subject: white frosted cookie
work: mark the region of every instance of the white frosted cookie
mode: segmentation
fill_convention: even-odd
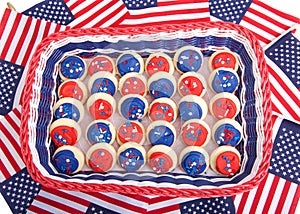
[[[83,105],[79,100],[72,98],[61,98],[63,99],[59,99],[55,104],[53,108],[53,113],[55,118],[58,119],[63,118],[67,118],[72,119],[79,123],[80,122],[81,122],[84,116],[84,109]]]
[[[221,146],[219,147],[213,151],[210,157],[210,165],[213,170],[217,173],[219,174],[231,176],[235,174],[239,171],[241,164],[241,158],[240,154],[237,149],[231,146]]]
[[[192,46],[185,46],[177,50],[174,56],[173,60],[175,68],[181,73],[192,72],[198,72],[200,69],[203,63],[203,55],[200,49],[196,47]]]
[[[116,77],[112,74],[108,72],[98,72],[100,73],[96,73],[91,77],[90,78],[88,82],[88,88],[91,94],[102,92],[100,93],[106,93],[112,96],[114,96],[117,91],[118,87],[118,81]]]
[[[137,73],[131,72],[133,73],[128,73],[121,77],[119,83],[119,90],[122,96],[129,94],[138,94],[142,96],[146,96],[147,92],[147,82],[146,78],[142,75]]]
[[[53,142],[58,146],[69,145],[73,145],[80,139],[81,135],[81,128],[78,123],[71,119],[65,118],[60,118],[62,119],[55,120],[50,126],[50,136]]]
[[[206,102],[201,98],[195,95],[188,95],[181,98],[178,105],[180,117],[182,121],[187,121],[191,119],[203,119],[206,117],[208,109],[207,106]]]
[[[120,76],[124,76],[126,74],[132,72],[139,73],[143,73],[144,71],[144,63],[143,59],[140,55],[135,52],[131,51],[127,51],[123,53],[117,58],[116,63],[118,73]]]
[[[77,56],[68,56],[64,58],[63,58],[59,65],[59,76],[60,76],[62,80],[73,79],[75,79],[84,80],[87,74],[87,68],[86,64],[83,59]]]
[[[179,162],[181,169],[189,175],[194,176],[200,175],[204,173],[205,173],[209,166],[209,156],[207,152],[203,148],[196,146],[188,146],[181,152],[179,158]]]
[[[204,147],[209,141],[211,136],[211,132],[210,128],[207,123],[202,120],[198,119],[192,119],[187,121],[182,125],[181,132],[182,141],[189,146],[195,146]]]
[[[78,172],[83,168],[84,164],[84,156],[83,152],[79,149],[77,147],[68,145],[66,145],[59,147],[54,153],[54,154],[52,158],[52,162],[54,166],[59,173],[61,173],[69,175],[74,174]]]
[[[232,119],[236,117],[240,111],[240,102],[238,98],[234,95],[230,93],[226,92],[222,92],[224,93],[219,93],[212,97],[209,104],[209,108],[211,113],[216,119],[220,119],[227,118]]]
[[[191,95],[195,95],[201,97],[206,93],[206,90],[207,86],[205,78],[200,74],[195,72],[189,72],[182,74],[178,81],[178,91],[181,96]]]
[[[242,126],[236,121],[232,119],[226,119],[226,118],[216,122],[212,128],[212,137],[213,141],[217,143],[219,146],[226,145],[230,145],[234,147],[238,145],[241,141],[243,137],[243,135]]]
[[[161,52],[156,52],[158,53],[154,53],[150,54],[146,61],[145,66],[145,70],[148,76],[152,76],[154,74],[158,72],[166,72],[172,74],[174,73],[174,67],[172,59],[169,55],[166,54]]]
[[[98,172],[102,173],[111,170],[114,166],[116,162],[116,152],[113,146],[110,145],[105,143],[100,143],[94,145],[90,147],[86,154],[86,163],[94,172]]]
[[[129,94],[124,96],[119,100],[118,107],[119,114],[128,120],[139,120],[143,118],[146,114],[148,110],[148,102],[143,96],[139,95],[131,94]]]
[[[146,161],[146,151],[142,145],[132,142],[128,142],[119,147],[117,154],[118,160],[119,165],[124,169],[129,172],[134,172],[139,170],[145,165]]]
[[[239,77],[237,73],[233,70],[229,68],[220,68],[215,70],[210,74],[209,79],[210,80],[208,80],[210,88],[215,92],[217,93],[226,92],[232,93],[236,91],[239,85]]]
[[[149,117],[151,121],[162,120],[164,120],[171,123],[175,122],[177,115],[178,110],[176,105],[174,101],[168,98],[159,98],[152,101],[149,107],[148,114]]]
[[[153,122],[147,127],[146,134],[148,142],[150,142],[153,146],[157,145],[161,145],[172,146],[176,140],[176,130],[174,126],[170,123],[162,120],[158,120]]]
[[[73,79],[69,79],[61,83],[58,89],[58,96],[61,100],[61,98],[65,98],[67,97],[76,99],[82,102],[84,104],[88,96],[88,92],[86,87],[84,83],[82,81]]]
[[[115,65],[114,61],[111,57],[104,55],[99,55],[95,57],[94,57],[91,61],[88,66],[88,73],[91,77],[92,76],[96,73],[103,72],[108,72],[114,75],[115,73]]]
[[[158,72],[154,74],[148,79],[148,90],[150,94],[153,98],[163,98],[161,97],[169,98],[173,97],[176,92],[176,86],[177,86],[175,77],[172,75],[168,73],[164,72]]]
[[[238,69],[239,64],[238,59],[236,53],[233,52],[228,50],[220,50],[215,52],[214,52],[209,59],[209,66],[211,71],[214,71],[215,69],[222,68],[228,68],[232,69],[236,72]]]
[[[93,117],[93,118],[97,120],[100,119],[107,119],[111,117],[115,111],[116,106],[116,102],[114,98],[110,95],[106,93],[95,93],[88,98],[87,103],[87,108],[89,112]]]
[[[145,139],[145,130],[143,125],[137,121],[126,121],[120,125],[117,131],[117,142],[121,145],[128,142],[135,142],[141,145],[144,143]]]
[[[148,151],[147,156],[147,160],[150,167],[154,172],[159,174],[162,173],[167,173],[172,171],[176,168],[178,160],[177,161],[177,156],[174,150],[171,148],[167,146],[163,145],[157,145],[155,146],[154,146]]]
[[[116,134],[116,131],[113,125],[113,124],[106,120],[95,120],[89,124],[86,130],[86,141],[92,145],[100,143],[112,144],[114,142]]]

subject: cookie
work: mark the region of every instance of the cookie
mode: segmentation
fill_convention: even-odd
[[[172,123],[175,122],[175,121],[177,117],[177,112],[178,110],[176,105],[174,101],[168,98],[160,98],[153,100],[149,107],[148,114],[149,117],[151,121],[162,120]]]
[[[227,118],[231,119],[235,118],[240,111],[240,102],[238,98],[234,95],[230,93],[226,92],[224,92],[222,93],[217,94],[210,100],[209,107],[210,111],[213,116],[217,119],[222,119]]]
[[[239,77],[236,72],[231,69],[227,68],[220,68],[215,70],[210,74],[208,82],[209,82],[210,87],[213,91],[217,93],[226,92],[232,93],[236,91],[239,85]]]
[[[147,82],[146,78],[142,75],[137,73],[126,73],[121,79],[120,77],[119,86],[119,90],[122,96],[129,94],[138,94],[142,96],[146,96],[147,92]]]
[[[173,97],[176,91],[176,80],[174,76],[168,73],[164,72],[158,72],[154,74],[148,79],[148,90],[150,94],[153,98],[163,98],[161,97],[169,98]]]
[[[119,100],[118,107],[119,114],[123,116],[125,119],[130,120],[139,120],[143,118],[146,114],[148,109],[148,102],[144,97],[140,95],[129,94],[124,96]]]
[[[101,72],[108,72],[114,75],[115,73],[115,64],[112,58],[108,56],[103,55],[99,55],[99,56],[94,57],[91,61],[88,66],[88,74],[91,76],[93,76],[93,74]]]
[[[214,52],[209,59],[209,66],[211,71],[214,71],[215,69],[222,68],[229,68],[234,70],[235,72],[236,70],[237,72],[239,63],[238,64],[238,59],[235,53],[227,50],[221,50]]]
[[[154,146],[148,151],[147,156],[147,160],[151,169],[156,173],[160,174],[161,173],[167,173],[172,171],[176,168],[177,164],[177,156],[174,150],[171,148],[167,146],[163,145],[158,145]]]
[[[92,95],[91,95],[87,101],[87,108],[89,112],[93,117],[96,120],[101,119],[105,119],[103,120],[110,118],[113,114],[115,110],[116,106],[116,102],[114,98],[110,95],[106,93],[96,93]]]
[[[192,119],[187,121],[182,125],[181,132],[182,141],[187,145],[190,146],[196,146],[203,147],[209,142],[211,134],[211,132],[210,128],[207,124],[207,123],[202,120],[196,119]]]
[[[129,142],[124,144],[118,149],[117,155],[119,164],[122,168],[129,172],[134,172],[139,170],[145,165],[146,161],[146,151],[143,146],[133,142]]]
[[[157,145],[161,145],[172,146],[176,140],[176,130],[174,126],[170,123],[169,123],[165,121],[159,120],[153,122],[147,127],[146,134],[148,142],[150,142],[153,146]]]
[[[80,139],[81,135],[81,128],[78,123],[77,124],[74,120],[65,118],[60,118],[62,119],[55,120],[50,126],[50,136],[53,142],[58,146],[69,145],[73,145]]]
[[[142,145],[144,143],[145,139],[145,130],[142,124],[136,121],[126,121],[122,124],[121,124],[117,131],[117,142],[121,145],[128,142],[134,142]]]
[[[98,172],[102,173],[111,170],[114,166],[116,162],[116,152],[113,146],[110,145],[105,143],[99,143],[101,144],[96,144],[90,147],[86,154],[86,163],[94,172]]]
[[[231,146],[220,146],[213,151],[210,157],[210,165],[213,170],[217,173],[219,174],[231,176],[235,174],[239,171],[241,164],[241,158],[240,154],[237,149]]]
[[[101,72],[95,74],[89,79],[88,84],[88,88],[91,93],[92,94],[100,92],[102,93],[106,93],[112,96],[114,96],[117,91],[118,87],[118,81],[116,77],[112,74],[108,72]]]
[[[86,130],[86,141],[92,145],[100,143],[104,143],[111,144],[114,142],[116,134],[116,131],[113,125],[113,124],[106,120],[95,120],[89,124]]]
[[[65,98],[67,97],[76,99],[82,102],[84,104],[88,96],[88,92],[86,87],[84,83],[82,81],[78,80],[69,79],[61,83],[61,84],[58,89],[58,96],[61,100],[61,98]]]
[[[212,137],[213,141],[217,143],[220,146],[225,145],[229,145],[234,147],[238,145],[242,139],[243,133],[241,125],[236,121],[232,119],[224,119],[217,121],[212,128]]]
[[[184,46],[176,51],[176,52],[173,59],[175,67],[180,73],[193,72],[198,72],[200,69],[203,63],[203,55],[200,49],[196,47],[192,46]]]
[[[207,106],[206,102],[201,98],[195,95],[187,95],[180,99],[179,104],[179,111],[180,117],[182,121],[187,121],[191,119],[203,119],[206,117],[208,109]]]
[[[53,108],[54,116],[57,119],[63,118],[67,118],[72,119],[79,123],[80,122],[81,122],[84,116],[84,108],[82,103],[76,99],[72,98],[62,98],[56,102]]]
[[[144,69],[144,62],[142,57],[138,54],[132,51],[127,51],[122,54],[117,58],[116,63],[118,74],[121,76],[123,76],[128,73],[132,72],[139,73],[143,73]]]
[[[182,150],[179,157],[179,162],[181,169],[189,175],[194,176],[200,175],[204,173],[205,173],[209,166],[209,156],[207,152],[203,148],[195,146],[189,146]]]
[[[85,80],[84,79],[87,74],[86,69],[86,65],[84,61],[80,57],[76,56],[66,56],[59,65],[59,76],[60,76],[62,80],[73,79]]]
[[[191,95],[195,95],[201,97],[206,93],[206,90],[207,86],[205,78],[201,75],[197,73],[193,72],[188,72],[181,75],[181,76],[178,81],[178,91],[181,96]]]
[[[74,174],[78,172],[83,168],[84,162],[84,155],[81,150],[74,146],[66,145],[59,147],[55,152],[52,158],[52,162],[54,166],[59,173],[63,173],[69,175]]]
[[[161,52],[157,52],[159,53],[154,53],[150,54],[146,61],[145,66],[145,70],[147,74],[149,77],[158,72],[166,72],[172,74],[174,73],[174,66],[172,60],[172,58],[166,54]]]

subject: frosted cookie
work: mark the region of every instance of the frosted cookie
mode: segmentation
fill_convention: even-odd
[[[146,114],[148,109],[148,102],[143,96],[139,95],[128,94],[128,95],[123,96],[119,101],[118,106],[118,110],[121,116],[122,115],[125,119],[130,120],[139,120],[143,118]]]
[[[113,114],[115,110],[116,106],[116,102],[114,98],[110,95],[106,93],[96,93],[92,95],[91,95],[87,101],[87,108],[90,113],[93,117],[93,118],[97,120],[100,119],[106,119],[110,118]]]
[[[138,94],[142,96],[145,96],[147,93],[147,82],[146,78],[142,75],[137,73],[126,73],[121,79],[120,77],[119,86],[119,90],[122,96],[129,94]]]
[[[86,87],[84,83],[82,81],[78,80],[74,80],[70,79],[65,81],[59,86],[58,91],[58,97],[61,98],[65,98],[67,97],[76,99],[82,102],[84,104],[88,96],[88,92]]]
[[[86,76],[87,74],[86,69],[86,65],[84,61],[79,57],[75,56],[66,56],[62,61],[59,66],[59,74],[62,80],[71,79],[78,79],[83,80]]]
[[[185,172],[189,175],[193,176],[200,175],[204,173],[205,173],[209,166],[209,156],[208,154],[203,148],[195,146],[188,146],[180,153],[179,160],[180,166],[183,170]]]
[[[150,120],[154,121],[159,120],[163,120],[171,123],[175,122],[175,121],[177,117],[177,107],[174,101],[168,98],[159,98],[154,100],[153,100],[149,107],[148,114]]]
[[[211,134],[210,128],[207,124],[207,123],[201,120],[197,119],[193,119],[186,121],[182,126],[181,131],[181,135],[183,142],[189,146],[197,146],[202,147],[204,146],[209,142]]]
[[[53,164],[57,171],[60,173],[69,174],[67,175],[73,174],[78,172],[83,168],[84,162],[84,155],[81,150],[74,146],[64,145],[66,146],[59,147],[55,152],[52,158]]]
[[[216,119],[231,118],[229,119],[235,118],[240,111],[240,102],[238,98],[234,95],[230,93],[226,92],[224,92],[216,95],[210,100],[209,107],[211,113]]]
[[[111,144],[114,142],[116,134],[115,128],[114,128],[113,124],[106,120],[95,120],[89,124],[86,130],[86,140],[92,145],[100,143],[104,143]]]
[[[155,98],[160,98],[164,97],[169,98],[173,97],[176,91],[176,80],[174,76],[168,73],[164,72],[158,72],[154,74],[148,79],[148,89],[151,96]]]
[[[112,58],[108,56],[103,55],[99,55],[99,56],[94,57],[90,63],[89,62],[88,69],[88,74],[91,76],[93,76],[93,74],[101,72],[108,72],[114,75],[115,73],[115,64]]]
[[[155,121],[153,122],[148,126],[146,131],[148,143],[149,141],[153,146],[157,145],[161,145],[172,146],[173,144],[176,140],[176,130],[174,126],[172,124],[165,121],[159,120],[160,121]]]
[[[149,150],[147,154],[147,158],[150,168],[156,173],[167,173],[172,171],[176,168],[177,164],[177,156],[174,150],[171,148],[167,146],[163,145],[158,145],[154,146]]]
[[[63,98],[59,100],[58,100],[54,106],[53,109],[55,119],[66,118],[72,119],[79,123],[83,119],[84,115],[84,108],[82,103],[76,99],[72,98]]]
[[[101,72],[95,74],[89,79],[88,84],[88,88],[91,93],[92,94],[100,92],[102,93],[106,93],[112,96],[114,96],[117,91],[118,87],[118,81],[116,77],[112,74],[108,72]]]
[[[146,151],[143,146],[133,142],[129,142],[124,144],[119,148],[117,153],[118,161],[121,167],[125,169],[126,171],[130,172],[134,172],[140,169],[145,165],[146,161]]]
[[[109,171],[113,168],[116,162],[116,152],[113,146],[106,144],[100,143],[102,144],[96,144],[90,147],[86,154],[86,164],[95,172],[100,172],[100,173]]]
[[[209,82],[210,87],[213,91],[217,93],[226,92],[232,93],[237,90],[237,89],[239,85],[239,77],[236,72],[231,69],[227,68],[220,68],[215,70],[210,74],[208,82]]]
[[[136,121],[126,121],[122,124],[121,124],[117,131],[117,142],[121,145],[128,142],[134,142],[142,145],[144,143],[145,139],[145,130],[142,124]]]
[[[238,67],[238,61],[237,57],[235,53],[227,50],[221,50],[213,53],[209,59],[209,66],[212,72],[213,70],[220,68],[229,68],[235,70],[233,71],[237,71]]]
[[[132,51],[127,51],[129,52],[125,52],[118,57],[116,61],[117,69],[120,76],[123,76],[128,73],[132,72],[139,73],[143,73],[144,69],[144,62],[142,57],[138,54]]]
[[[201,98],[197,96],[193,95],[186,95],[188,96],[184,96],[179,102],[179,111],[180,117],[182,121],[187,121],[191,119],[203,119],[206,117],[208,109],[207,106],[206,102]]]
[[[178,49],[174,56],[173,60],[174,62],[175,68],[181,73],[191,72],[195,72],[199,71],[203,63],[203,55],[200,49],[196,47],[192,46],[185,46],[179,49]]]
[[[241,158],[240,154],[237,149],[231,146],[221,146],[219,147],[213,151],[210,157],[210,165],[213,170],[217,173],[231,176],[235,174],[239,171],[241,162]]]
[[[242,139],[242,128],[240,124],[236,121],[232,119],[221,119],[223,120],[219,120],[217,123],[216,122],[212,128],[212,138],[217,144],[221,146],[224,145],[230,145],[234,147],[238,145]]]
[[[73,145],[80,139],[81,135],[81,128],[78,123],[77,124],[74,120],[65,118],[61,118],[53,122],[50,126],[50,136],[53,142],[58,146],[69,145]]]
[[[146,61],[145,66],[145,70],[148,76],[152,76],[154,74],[158,72],[166,72],[172,74],[174,73],[174,66],[172,60],[173,59],[166,54],[161,52],[159,52],[157,53],[150,54]]]
[[[178,90],[179,94],[183,96],[190,95],[195,95],[201,97],[206,93],[206,89],[207,87],[205,78],[201,75],[197,73],[193,72],[187,72],[180,77],[178,81]]]

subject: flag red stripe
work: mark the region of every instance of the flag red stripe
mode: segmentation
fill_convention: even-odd
[[[13,109],[13,113],[18,117],[16,118],[21,118],[21,114],[18,108],[14,108],[16,109]]]
[[[164,201],[170,200],[171,199],[175,199],[172,197],[160,196],[162,197],[156,197],[151,199],[150,204],[154,204],[157,203]]]
[[[2,173],[6,179],[10,177],[11,175],[6,168],[4,164],[0,158],[0,168]],[[1,143],[1,139],[0,141]],[[1,147],[2,149],[2,146]]]
[[[244,193],[243,194],[241,200],[239,204],[238,209],[236,212],[236,214],[240,214],[240,213],[242,214],[245,207],[246,202],[247,204],[247,199],[249,195],[249,191]]]
[[[268,213],[268,211],[273,200],[274,195],[279,181],[280,179],[280,177],[276,176],[274,176],[274,178],[272,182],[270,190],[266,200],[266,202],[263,209],[262,213]]]
[[[127,12],[112,24],[111,23],[110,27],[122,27],[122,25],[119,25],[127,18],[129,17],[127,16],[131,16],[130,15],[128,11]]]
[[[20,133],[20,128],[10,116],[9,114],[5,116],[5,118],[13,129],[15,130],[19,137]]]
[[[8,149],[5,145],[3,141],[0,138],[0,146],[7,159],[8,159],[10,164],[12,165],[13,169],[17,172],[21,170],[19,166],[15,160],[15,159],[12,155]]]
[[[48,211],[43,209],[39,207],[37,207],[33,205],[32,205],[27,209],[29,210],[36,213],[51,214],[53,213],[49,212]]]
[[[34,199],[36,200],[52,206],[58,209],[62,210],[66,212],[73,213],[84,213],[82,212],[81,211],[71,207],[66,204],[59,203],[58,201],[54,201],[48,198],[46,198],[40,195],[39,195]]]
[[[160,208],[158,209],[152,210],[147,212],[147,214],[152,214],[163,213],[170,212],[176,210],[180,210],[180,206],[179,204],[175,204],[170,206]]]
[[[252,214],[256,213],[257,206],[260,200],[263,190],[267,180],[269,174],[266,175],[266,176],[261,182],[258,186],[256,191],[254,199],[251,205],[250,214]],[[274,121],[273,122],[274,124]]]
[[[208,0],[196,0],[198,1],[192,0],[174,0],[174,1],[158,2],[158,4],[156,5],[161,6],[170,6],[175,5],[188,4],[193,3],[191,4],[198,3],[208,3]]]
[[[287,180],[285,181],[285,185],[284,185],[282,193],[281,193],[277,208],[276,209],[275,213],[282,213],[282,210],[284,206],[286,199],[287,196],[291,185],[291,182]]]
[[[246,16],[244,16],[242,20],[243,20],[251,24],[264,31],[274,36],[275,37],[277,37],[281,34],[279,33],[256,21]]]
[[[75,3],[69,6],[70,11],[71,11],[83,2],[85,2],[85,0],[77,0]],[[64,2],[66,3],[70,0],[66,1]]]
[[[9,37],[8,37],[3,49],[0,57],[1,59],[5,59],[11,43],[12,43],[12,41],[17,30],[19,26],[19,23],[22,17],[22,14],[18,13],[17,14],[17,15],[12,26]],[[10,25],[12,23],[6,23]],[[8,27],[7,25],[4,27]]]
[[[277,108],[275,104],[272,104],[272,110],[275,112],[282,114],[280,110]]]
[[[266,44],[268,44],[272,41],[266,38],[251,30],[250,30],[256,37],[257,39]]]
[[[50,28],[51,24],[47,22],[44,30],[43,31],[43,38],[44,38],[49,35]]]
[[[15,136],[14,138],[11,134],[1,122],[0,125],[0,130],[2,130],[2,131],[7,138],[10,142],[11,144],[15,149],[19,156],[22,157],[21,150],[19,143],[16,141]]]
[[[149,203],[151,199],[152,198],[145,197],[141,195],[133,194],[131,195],[119,193],[122,195],[126,196],[127,197],[131,197],[129,198],[135,199],[139,201],[146,202],[144,203]]]
[[[297,189],[294,196],[293,200],[288,213],[290,214],[294,214],[298,205],[300,197],[300,184],[299,186],[298,184]]]
[[[0,26],[0,40],[2,37],[3,33],[5,29],[5,25],[6,26],[12,10],[8,9],[6,9],[3,15]]]
[[[99,4],[99,1],[96,1],[86,7],[75,14],[74,15],[75,18],[77,18],[84,15],[86,13],[90,10],[94,8],[94,7],[98,5],[96,4]]]

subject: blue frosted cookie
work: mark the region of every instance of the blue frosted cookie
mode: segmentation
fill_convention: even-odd
[[[86,66],[85,62],[79,57],[77,56],[66,56],[68,57],[64,58],[60,64],[59,69],[59,74],[62,80],[71,79],[78,79],[83,80],[86,76],[87,75]]]
[[[188,96],[184,96],[179,102],[179,111],[180,117],[182,121],[186,121],[192,119],[203,119],[206,117],[208,109],[207,106],[206,102],[201,98],[195,95],[186,95]]]
[[[232,93],[237,90],[237,89],[239,85],[239,77],[236,72],[231,69],[227,68],[221,68],[214,70],[211,74],[208,81],[211,89],[215,92],[217,93],[226,92]]]
[[[88,88],[91,94],[97,93],[99,92],[106,93],[112,96],[114,96],[117,91],[118,87],[118,81],[116,77],[112,74],[108,72],[98,72],[100,73],[95,73],[89,80],[88,84]]]
[[[148,142],[150,142],[153,146],[157,145],[161,145],[172,146],[176,140],[176,130],[174,126],[170,123],[162,120],[158,120],[153,122],[152,122],[148,127],[146,131]]]
[[[169,98],[173,97],[176,91],[176,86],[177,86],[175,77],[171,74],[164,72],[158,72],[154,74],[148,79],[148,90],[150,94],[153,98],[161,98],[166,97],[164,98]]]
[[[53,108],[54,116],[57,119],[63,118],[67,118],[72,119],[79,123],[83,118],[84,116],[84,108],[82,103],[76,99],[72,98],[62,98],[55,104]]]
[[[128,73],[132,72],[139,73],[143,73],[144,69],[144,62],[142,57],[138,54],[132,51],[127,51],[129,52],[125,52],[118,57],[116,61],[117,70],[119,75],[122,76],[123,76]]]
[[[192,46],[185,46],[179,49],[178,49],[174,56],[174,59],[173,59],[175,67],[180,73],[193,72],[198,72],[200,69],[203,63],[203,55],[200,49],[196,47]]]
[[[113,125],[113,124],[106,120],[95,120],[89,124],[86,130],[86,139],[89,143],[93,145],[99,143],[104,143],[111,144],[114,142],[116,134],[116,131]]]

